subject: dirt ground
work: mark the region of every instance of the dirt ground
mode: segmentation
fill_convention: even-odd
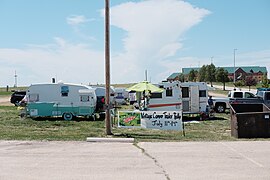
[[[209,96],[218,97],[227,97],[227,96],[223,94],[219,94],[211,92],[208,92]]]
[[[0,96],[0,106],[12,106],[14,105],[10,103],[10,96]]]

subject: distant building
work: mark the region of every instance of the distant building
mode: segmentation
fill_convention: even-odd
[[[179,80],[179,77],[180,73],[174,73],[170,75],[167,79],[167,81],[174,81]]]
[[[240,67],[236,67],[235,70],[235,74],[236,80],[245,80],[245,79],[250,77],[258,82],[262,81],[264,75],[265,73],[267,77],[267,69],[266,67],[256,66],[244,66]],[[233,81],[234,75],[234,67],[221,67],[219,68],[223,68],[228,71],[228,78],[232,81]],[[201,69],[197,67],[195,68],[182,68],[182,72],[186,80],[188,77],[188,75],[192,69],[196,71],[198,71]],[[167,79],[168,81],[179,80],[179,75],[182,73],[172,73]],[[216,68],[218,68],[217,66]]]

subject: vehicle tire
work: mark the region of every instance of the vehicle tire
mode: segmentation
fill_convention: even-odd
[[[224,104],[220,103],[219,103],[215,105],[215,111],[218,113],[224,113],[226,108],[226,106]]]
[[[63,114],[63,119],[69,121],[73,119],[73,114],[68,112]]]

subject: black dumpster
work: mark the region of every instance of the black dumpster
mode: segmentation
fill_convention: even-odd
[[[264,104],[231,104],[230,113],[231,111],[231,135],[237,138],[269,138],[270,136],[270,109]]]

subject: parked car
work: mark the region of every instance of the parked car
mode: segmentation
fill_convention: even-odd
[[[242,99],[244,98],[249,100],[252,99],[257,99],[255,94],[252,93],[248,91],[244,91],[236,90],[235,91],[231,91],[229,92],[227,97],[225,98],[213,98],[214,108],[217,113],[221,113],[225,112],[225,110],[230,108],[229,104],[231,99]]]
[[[26,91],[14,91],[11,96],[10,101],[10,102],[16,106],[18,106],[20,101],[23,99],[26,94]]]
[[[258,91],[257,96],[254,98],[231,98],[230,100],[230,104],[253,104],[264,103],[266,106],[270,107],[270,91],[264,91],[260,90],[262,91]]]

